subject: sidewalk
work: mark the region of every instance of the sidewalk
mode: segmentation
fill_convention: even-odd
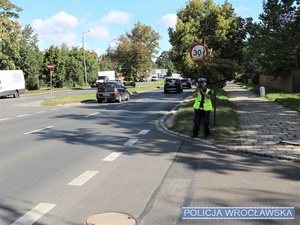
[[[289,110],[275,102],[269,101],[255,95],[251,92],[232,82],[227,82],[225,90],[228,94],[229,100],[233,102],[235,110],[238,114],[240,125],[240,140],[236,141],[232,145],[232,139],[221,143],[223,144],[210,142],[196,138],[197,141],[213,144],[224,149],[256,155],[264,157],[268,157],[293,161],[300,162],[300,115],[298,112]],[[175,114],[173,110],[169,115],[166,116],[160,124],[163,129],[167,131],[173,121]],[[186,139],[190,139],[189,136],[178,134],[172,131],[168,131],[174,135],[178,135]]]

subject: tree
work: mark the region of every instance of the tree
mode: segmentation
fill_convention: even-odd
[[[100,69],[100,67],[97,61],[98,56],[97,56],[96,52],[92,51],[88,51],[86,55],[87,69],[87,77],[88,83],[92,85],[96,85],[97,75],[98,77],[98,72]]]
[[[293,3],[297,2],[293,0],[269,0],[267,1],[263,0],[263,13],[259,15],[260,22],[255,24],[248,42],[249,49],[255,52],[255,58],[258,63],[259,73],[276,76],[289,74],[292,70],[296,68],[299,63],[300,37],[300,29],[299,6],[298,7]]]
[[[21,31],[21,27],[19,23],[14,20],[19,18],[18,12],[22,11],[22,8],[18,7],[7,0],[1,0],[0,3],[0,41],[0,69],[4,70],[5,69],[16,69],[15,61],[20,58],[19,51],[19,44],[18,39]]]
[[[42,72],[41,67],[42,69],[43,55],[39,50],[37,43],[38,43],[37,35],[32,32],[34,32],[31,26],[30,25],[26,25],[22,30],[20,36],[19,44],[20,48],[20,58],[16,59],[15,62],[17,68],[23,70],[26,82],[26,88],[30,90],[37,89],[38,89],[39,82],[38,81],[39,77]]]
[[[235,72],[239,72],[240,68],[237,63],[242,57],[241,47],[243,46],[243,41],[246,36],[246,31],[243,27],[244,21],[234,13],[233,6],[226,1],[222,6],[214,4],[213,0],[208,0],[204,2],[200,0],[191,0],[186,4],[186,8],[178,11],[177,18],[176,29],[169,28],[170,43],[172,44],[172,48],[170,52],[170,56],[174,65],[176,70],[180,72],[185,77],[190,77],[195,79],[200,76],[204,76],[213,83],[224,83],[225,80],[231,80],[234,76]],[[195,43],[203,43],[209,48],[210,56],[200,60],[191,60],[189,51],[191,47]]]
[[[74,87],[77,85],[75,84],[82,85],[84,84],[84,71],[82,61],[82,49],[80,49],[77,47],[72,47],[72,48],[69,52],[68,50],[68,54],[66,62],[66,81],[69,87],[70,86]]]
[[[159,57],[157,58],[156,63],[159,69],[160,68],[168,69],[170,66],[171,60],[170,62],[169,52],[167,51],[163,51]]]
[[[121,35],[118,39],[119,44],[115,51],[110,54],[112,60],[117,62],[118,66],[118,72],[121,72],[124,77],[128,80],[131,80],[136,78],[138,74],[145,74],[147,70],[150,70],[151,64],[151,57],[157,53],[157,49],[159,45],[158,41],[160,37],[158,33],[156,32],[149,26],[144,25],[138,22],[131,31],[131,33],[127,32],[125,35]]]

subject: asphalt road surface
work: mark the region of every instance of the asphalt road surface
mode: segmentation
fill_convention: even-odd
[[[182,93],[174,93],[164,94],[162,88],[130,96],[130,101],[119,103],[91,103],[52,107],[42,107],[38,105],[45,96],[41,95],[31,96],[22,96],[17,99],[10,98],[0,99],[0,224],[27,225],[80,225],[85,224],[85,220],[96,214],[104,212],[118,212],[131,215],[142,225],[195,224],[299,224],[300,195],[299,190],[299,164],[245,155],[233,154],[224,150],[217,149],[212,146],[180,139],[162,131],[157,125],[160,118],[188,96],[192,90],[186,90]],[[296,220],[181,220],[181,208],[186,206],[243,207],[249,206],[258,207],[295,207]]]

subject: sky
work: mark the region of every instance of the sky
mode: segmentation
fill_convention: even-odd
[[[84,49],[94,51],[100,56],[105,53],[109,46],[112,48],[117,45],[116,39],[121,35],[131,31],[136,23],[139,21],[143,24],[149,26],[155,31],[159,33],[161,37],[159,41],[160,47],[159,52],[170,50],[168,31],[168,27],[175,27],[177,10],[185,8],[187,0],[89,0],[10,0],[10,2],[24,9],[19,14],[18,22],[23,26],[30,24],[31,26],[38,35],[40,50],[47,49],[52,45],[59,46],[63,43],[66,43],[68,47],[82,47],[84,41]],[[262,0],[228,0],[232,5],[237,15],[244,18],[251,17],[257,22],[259,14],[262,13]],[[214,0],[215,4],[223,4],[225,0]]]

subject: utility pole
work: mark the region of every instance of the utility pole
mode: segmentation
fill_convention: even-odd
[[[86,64],[85,50],[84,45],[84,34],[90,32],[90,30],[88,30],[82,33],[82,39],[83,53],[84,68],[85,82],[85,86],[87,86],[87,79]]]

